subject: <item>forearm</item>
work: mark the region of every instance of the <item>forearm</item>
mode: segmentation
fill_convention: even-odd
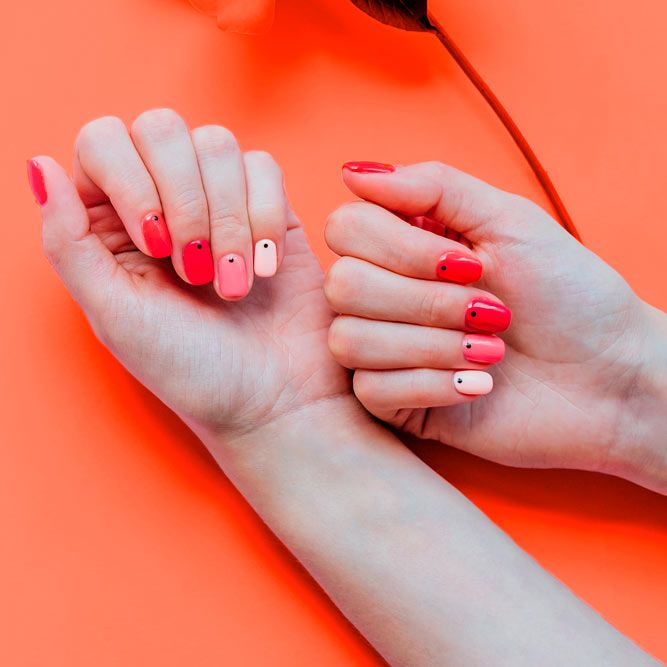
[[[229,443],[209,435],[202,436],[222,467],[271,529],[297,557],[352,622],[392,665],[447,665],[652,664],[650,660],[535,563],[461,495],[425,465],[388,432],[370,421],[351,398],[333,400],[277,421],[258,432]]]

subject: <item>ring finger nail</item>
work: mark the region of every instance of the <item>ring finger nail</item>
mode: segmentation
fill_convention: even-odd
[[[469,334],[463,338],[463,356],[465,360],[472,363],[493,364],[500,362],[503,358],[505,353],[505,349],[504,342],[499,338],[492,336]]]
[[[218,266],[218,270],[219,290],[221,295],[226,298],[239,298],[245,296],[248,291],[248,279],[245,261],[242,256],[235,254],[229,254],[220,258]]]
[[[453,379],[453,383],[456,391],[463,395],[478,396],[485,395],[491,392],[493,388],[493,379],[491,375],[483,371],[476,371],[461,371],[454,374]]]
[[[172,244],[169,232],[165,221],[161,213],[157,212],[151,212],[144,217],[142,221],[141,227],[148,251],[153,258],[162,258],[170,256],[172,251]]]
[[[254,271],[256,276],[263,277],[270,277],[276,274],[277,268],[277,250],[276,245],[271,239],[262,239],[256,243],[254,257]]]
[[[211,282],[214,276],[214,271],[213,260],[210,245],[207,240],[202,239],[192,241],[185,246],[182,253],[184,270],[187,278],[190,283],[194,285],[202,285]]]
[[[470,302],[466,310],[465,317],[465,329],[471,331],[476,331],[486,333],[496,333],[504,331],[510,326],[511,320],[511,312],[509,308],[497,302],[482,298],[478,298]]]
[[[464,284],[472,283],[478,281],[482,275],[482,265],[480,261],[474,257],[457,251],[448,251],[442,255],[439,259],[437,267],[437,278],[441,280]]]

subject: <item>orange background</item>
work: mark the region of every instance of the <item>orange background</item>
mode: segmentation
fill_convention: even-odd
[[[327,212],[346,199],[338,166],[351,158],[405,162],[438,158],[543,202],[529,171],[494,117],[433,39],[380,26],[343,0],[279,0],[276,28],[262,39],[225,34],[181,0],[33,0],[4,7],[0,38],[3,131],[1,173],[3,204],[0,268],[3,296],[0,354],[2,374],[0,473],[0,664],[14,667],[274,665],[376,665],[381,663],[252,514],[185,427],[123,371],[94,338],[82,316],[40,254],[38,213],[25,182],[24,159],[43,151],[68,162],[74,136],[84,121],[114,113],[129,121],[149,106],[174,106],[193,125],[216,121],[234,129],[244,147],[270,149],[284,166],[291,195],[323,262],[331,261],[320,235]],[[442,0],[437,14],[504,100],[550,170],[588,245],[621,271],[644,298],[666,308],[665,165],[667,161],[666,4],[660,0],[540,0]],[[426,443],[417,450],[537,558],[615,624],[661,658],[667,660],[667,500],[618,480],[577,472],[511,470]]]

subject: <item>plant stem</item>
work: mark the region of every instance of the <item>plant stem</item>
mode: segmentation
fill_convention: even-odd
[[[581,242],[581,238],[564,204],[547,172],[519,128],[498,98],[472,64],[453,40],[437,21],[430,15],[428,21],[432,32],[444,46],[471,82],[484,98],[501,121],[524,156],[545,192],[551,203],[563,227],[575,238]]]

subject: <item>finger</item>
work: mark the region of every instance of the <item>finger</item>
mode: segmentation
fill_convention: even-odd
[[[283,186],[283,178],[282,171],[270,154],[259,151],[253,151],[243,154],[246,173],[248,212],[254,247],[254,272],[257,277],[271,277],[276,273],[284,255],[285,237],[290,209]]]
[[[392,369],[415,368],[450,369],[476,369],[500,362],[504,356],[505,350],[504,342],[495,336],[466,333],[458,331],[391,322],[377,321],[349,316],[338,316],[329,329],[329,347],[335,359],[343,366],[353,369]]]
[[[180,277],[191,284],[201,285],[213,280],[213,263],[209,235],[209,212],[196,154],[187,125],[177,113],[169,109],[155,109],[143,113],[135,120],[131,128],[132,139],[156,186],[161,200],[173,245],[172,258],[173,266]]]
[[[137,151],[122,120],[114,117],[105,117],[92,121],[83,127],[77,138],[74,159],[74,182],[86,207],[90,208],[110,201],[135,245],[147,255],[158,258],[170,256],[172,249],[172,244],[167,225],[164,219],[159,195],[152,178]]]
[[[365,202],[354,202],[341,207],[329,217],[325,230],[325,238],[330,248],[339,255],[347,255],[368,261],[405,276],[431,280],[435,279],[463,284],[473,283],[479,280],[482,274],[482,263],[468,248],[460,243],[408,224],[403,220],[380,206]]]
[[[35,196],[41,207],[43,247],[46,255],[72,295],[81,305],[90,317],[105,307],[109,286],[120,278],[119,266],[113,256],[95,234],[91,233],[87,211],[74,185],[62,167],[49,157],[40,156],[28,162],[28,177]]]
[[[215,287],[219,295],[225,300],[236,300],[247,295],[252,285],[252,243],[248,217],[245,172],[241,152],[234,135],[228,129],[218,126],[210,125],[197,128],[192,133],[192,139],[199,162],[209,207],[211,245],[216,272]]]
[[[479,370],[454,371],[427,369],[404,369],[400,370],[359,370],[355,372],[353,382],[354,392],[362,404],[373,414],[381,418],[385,418],[402,409],[413,409],[452,406],[468,402],[491,392],[493,388],[493,379],[490,374]]]
[[[511,232],[514,237],[534,232],[536,216],[525,216],[520,213],[528,207],[533,212],[540,209],[529,201],[498,189],[463,172],[439,162],[427,162],[398,168],[388,164],[373,168],[364,163],[347,163],[343,169],[343,180],[355,195],[406,216],[426,215],[461,233],[474,242],[484,239],[492,241],[506,233],[506,223],[511,222]],[[550,220],[554,226],[559,227],[546,213],[542,212],[541,218]],[[508,211],[512,212],[513,216],[510,221]]]
[[[497,333],[507,330],[511,321],[511,311],[490,293],[474,288],[452,284],[445,284],[405,277],[356,258],[343,257],[334,264],[327,274],[324,287],[325,294],[332,308],[342,314],[353,315],[370,319],[400,322],[480,333]]]

